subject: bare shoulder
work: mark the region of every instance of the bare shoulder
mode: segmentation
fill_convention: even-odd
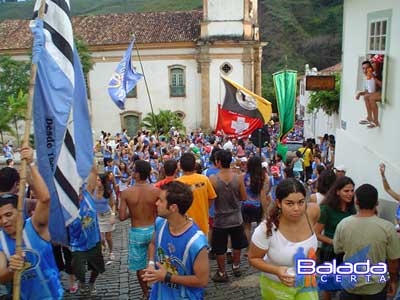
[[[307,205],[307,213],[309,217],[310,217],[313,222],[314,223],[316,223],[318,221],[320,214],[320,209],[318,204],[314,202],[309,202]]]
[[[308,203],[317,203],[317,200],[315,192],[314,194],[311,194],[310,198],[310,202]]]

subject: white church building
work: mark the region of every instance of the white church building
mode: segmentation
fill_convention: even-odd
[[[95,63],[93,69],[88,75],[88,85],[93,127],[95,135],[99,135],[101,130],[114,134],[127,127],[129,135],[134,135],[140,127],[140,122],[151,110],[150,100],[156,115],[160,109],[173,111],[181,117],[188,132],[200,127],[204,130],[213,129],[216,123],[217,113],[217,105],[223,101],[225,89],[220,76],[224,75],[253,91],[257,94],[261,94],[261,67],[262,47],[267,45],[259,40],[257,0],[203,0],[203,9],[190,11],[131,13],[73,17],[73,25],[74,35],[87,42]],[[109,97],[107,90],[108,81],[132,39],[133,34],[136,38],[136,47],[133,52],[133,64],[137,71],[146,75],[127,99],[124,111],[119,110]],[[31,34],[28,27],[28,20],[5,20],[0,23],[0,54],[10,54],[14,57],[25,58],[31,47]]]

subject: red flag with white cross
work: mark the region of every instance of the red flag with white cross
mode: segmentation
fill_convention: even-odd
[[[222,109],[220,104],[218,106],[218,118],[216,127],[216,131],[221,131],[225,134],[232,137],[241,137],[250,135],[254,130],[263,126],[263,121],[258,118],[253,118],[233,112],[226,110]]]

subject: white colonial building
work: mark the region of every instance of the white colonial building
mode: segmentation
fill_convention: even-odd
[[[226,90],[219,75],[223,74],[261,95],[261,65],[262,47],[266,45],[260,42],[257,16],[258,12],[256,0],[203,0],[203,9],[191,11],[131,13],[73,17],[74,35],[87,42],[95,62],[94,68],[88,75],[89,96],[91,104],[93,128],[97,136],[102,129],[113,134],[126,127],[130,136],[135,134],[143,117],[151,111],[150,98],[155,114],[161,109],[175,112],[182,117],[188,131],[200,127],[204,130],[215,128],[217,113],[217,104],[222,102]],[[134,68],[145,75],[145,80],[141,80],[126,102],[126,110],[120,111],[108,96],[107,87],[109,79],[132,39],[133,33],[136,37],[136,45],[140,52],[133,51]],[[7,20],[0,23],[0,53],[11,53],[14,57],[25,56],[32,44],[27,20]]]
[[[355,0],[344,0],[343,42],[343,69],[340,112],[341,126],[336,133],[336,152],[335,161],[347,167],[348,175],[352,177],[358,186],[363,183],[370,183],[377,187],[382,201],[382,214],[393,221],[396,203],[392,202],[390,197],[383,189],[382,182],[379,172],[379,163],[384,162],[387,167],[386,175],[393,190],[400,192],[400,158],[399,154],[400,144],[400,43],[400,0],[384,0],[380,1],[368,0],[361,1]],[[370,129],[363,125],[359,125],[359,121],[367,116],[363,100],[355,101],[355,94],[360,88],[360,76],[362,80],[360,61],[364,60],[369,54],[384,54],[385,60],[383,79],[382,102],[379,106],[379,119],[382,126]]]

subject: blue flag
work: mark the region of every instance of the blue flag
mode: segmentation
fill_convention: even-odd
[[[77,170],[81,178],[86,178],[89,174],[93,165],[93,160],[94,156],[93,151],[93,144],[92,131],[89,112],[85,81],[82,68],[77,50],[75,48],[74,55],[74,65],[75,81],[73,109],[73,117],[74,131],[76,154],[76,162]]]
[[[52,241],[68,245],[67,226],[73,222],[78,216],[79,200],[79,189],[83,181],[89,174],[93,161],[92,133],[90,123],[85,83],[78,54],[74,45],[71,22],[69,14],[69,3],[63,0],[56,2],[50,2],[43,20],[35,20],[35,25],[32,29],[34,37],[33,60],[37,65],[37,70],[33,103],[33,114],[36,150],[39,170],[48,187],[51,198],[51,203],[49,219],[49,229]],[[35,3],[35,15],[39,6],[40,0]]]
[[[125,109],[125,100],[128,93],[135,87],[137,83],[143,76],[143,75],[135,71],[132,65],[132,51],[135,40],[134,37],[123,58],[118,65],[109,82],[108,87],[108,92],[111,98],[117,106],[121,109]]]

